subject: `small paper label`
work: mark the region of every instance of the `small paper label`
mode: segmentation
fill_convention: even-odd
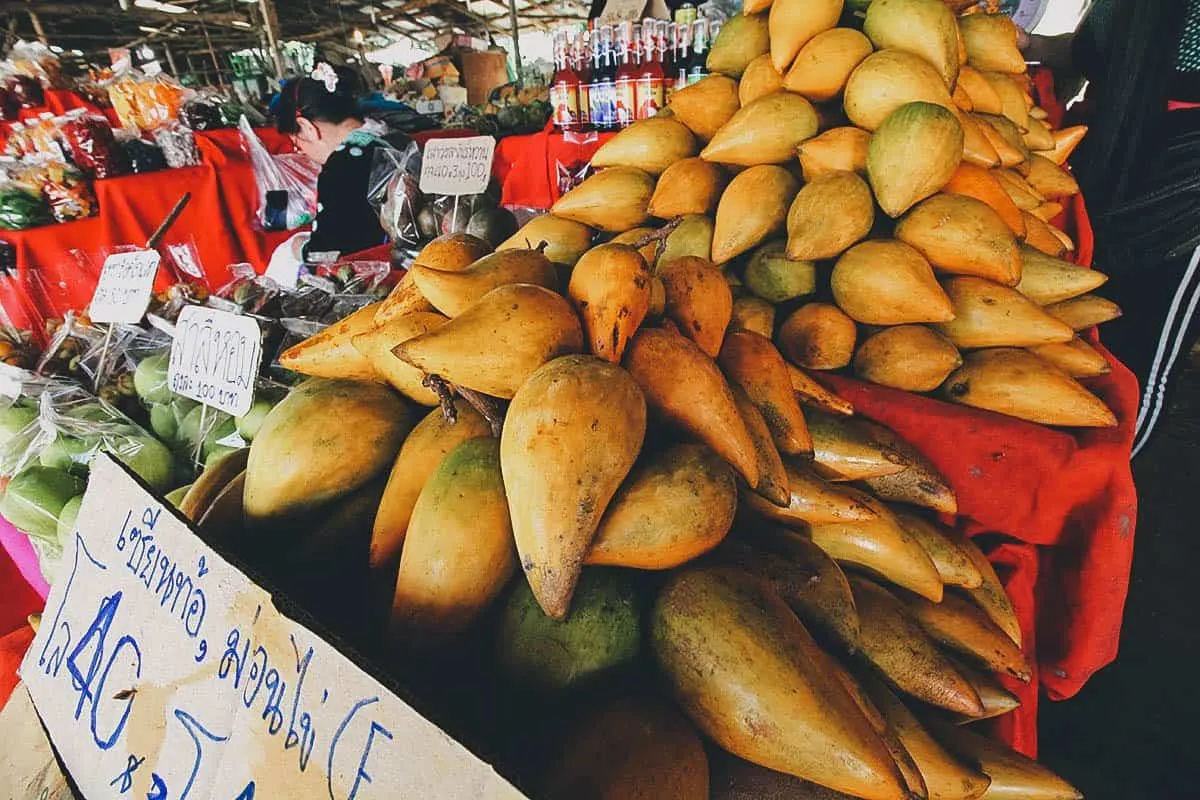
[[[171,391],[235,416],[243,416],[252,407],[255,383],[261,360],[261,337],[258,324],[253,318],[206,307],[186,306],[176,320],[168,371],[168,385]]]
[[[477,136],[473,137],[446,139],[430,139],[424,146],[419,187],[423,193],[456,196],[480,194],[486,190],[490,179],[493,156],[496,142],[493,136]]]
[[[89,309],[89,316],[93,322],[106,323],[136,323],[143,317],[149,304],[154,280],[160,261],[159,252],[152,250],[139,250],[113,254],[105,260]]]

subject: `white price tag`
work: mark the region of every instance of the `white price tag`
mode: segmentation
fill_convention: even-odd
[[[493,136],[477,136],[473,137],[446,139],[431,139],[425,143],[422,158],[422,166],[419,186],[422,193],[456,196],[479,194],[486,190],[491,176],[491,168],[496,141]]]
[[[112,458],[102,453],[95,458],[74,534],[64,539],[62,574],[51,590],[39,630],[19,670],[65,766],[87,800],[212,800],[437,798],[441,800],[517,800],[525,797],[475,756],[312,631],[281,613],[270,595],[204,543],[166,505],[147,492]]]
[[[244,416],[252,406],[255,382],[261,362],[261,337],[258,325],[253,318],[199,306],[185,306],[176,322],[168,370],[168,386],[171,391],[235,416]]]
[[[160,261],[159,252],[152,250],[138,250],[110,255],[105,261],[89,309],[89,315],[93,322],[108,323],[136,323],[142,318],[149,304],[154,281]]]

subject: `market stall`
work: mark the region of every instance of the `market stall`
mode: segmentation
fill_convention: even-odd
[[[54,266],[38,229],[15,234],[20,275],[41,274],[64,321],[0,413],[3,547],[73,621],[96,612],[68,596],[62,576],[102,545],[151,568],[147,535],[94,529],[138,508],[172,507],[170,549],[200,563],[238,591],[212,597],[220,636],[185,608],[173,643],[192,674],[137,660],[172,699],[209,680],[204,697],[222,697],[211,642],[227,642],[218,676],[239,681],[260,586],[282,600],[283,622],[267,609],[267,648],[286,642],[299,673],[275,669],[276,686],[295,680],[294,722],[308,665],[291,624],[321,638],[323,705],[348,702],[329,674],[384,674],[429,719],[531,796],[563,796],[608,781],[666,781],[679,798],[824,788],[873,800],[923,796],[966,800],[994,792],[1065,800],[1079,793],[1028,757],[1036,756],[1038,690],[1066,699],[1114,657],[1130,566],[1137,503],[1128,464],[1138,397],[1134,378],[1104,350],[1095,327],[1121,311],[1093,295],[1091,223],[1065,160],[1083,132],[1065,130],[1047,76],[1027,77],[1011,20],[997,15],[956,16],[937,0],[884,3],[839,28],[841,5],[795,1],[791,16],[737,15],[706,48],[705,74],[684,73],[661,114],[652,96],[619,132],[569,124],[497,143],[490,196],[486,171],[443,169],[439,184],[396,169],[379,210],[383,227],[416,255],[408,271],[393,274],[389,247],[322,264],[289,288],[242,269],[219,298],[160,292],[148,301],[151,323],[104,325],[68,311],[87,303],[76,265]],[[232,133],[196,133],[202,165],[96,182],[100,216],[54,227],[59,241],[143,241],[186,187],[194,200],[168,236],[194,243],[208,271],[243,259],[260,268],[271,243],[246,227],[259,197]],[[356,772],[334,769],[335,743],[360,706],[350,702],[324,766],[255,773],[260,792],[364,776],[375,722]],[[188,376],[216,380],[200,331],[215,331],[246,366],[223,392],[196,392]],[[405,788],[434,760],[394,739],[401,752],[367,779]],[[52,698],[65,679],[44,668],[31,681],[35,704],[62,723],[71,712]],[[68,770],[138,758],[127,736],[112,753],[65,753]],[[230,706],[250,721],[229,736],[235,751],[261,733],[249,686]],[[30,638],[20,630],[0,642],[0,674]],[[350,646],[352,666],[328,668],[332,639]],[[90,469],[122,486],[115,501],[87,481]],[[642,23],[650,54],[669,30],[652,19]],[[221,790],[241,790],[241,768],[223,770]],[[56,635],[58,618],[38,633],[42,654]],[[399,702],[390,687],[357,703]],[[1017,752],[973,735],[985,729]]]

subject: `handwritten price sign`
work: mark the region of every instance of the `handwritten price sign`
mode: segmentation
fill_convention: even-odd
[[[488,136],[446,139],[430,139],[424,146],[419,186],[422,193],[458,196],[478,194],[486,190],[490,179],[491,167],[496,143],[494,137]]]
[[[505,800],[524,797],[477,758],[309,630],[278,612],[268,594],[209,548],[111,458],[103,454],[95,459],[75,534],[64,545],[64,573],[50,593],[40,629],[22,664],[21,675],[66,767],[88,800],[140,799],[157,800],[250,800],[254,798],[324,798],[342,800],[406,797]]]
[[[244,416],[252,406],[255,380],[261,361],[261,336],[257,322],[252,318],[214,309],[196,306],[186,306],[176,322],[168,369],[168,386],[171,391],[236,416]]]
[[[105,259],[89,309],[89,315],[93,321],[103,323],[136,323],[143,317],[149,304],[154,280],[160,261],[159,252],[152,250],[138,250],[110,255]]]

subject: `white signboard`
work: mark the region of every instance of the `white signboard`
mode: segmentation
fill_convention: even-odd
[[[261,360],[261,338],[258,324],[253,318],[199,306],[185,306],[176,322],[168,369],[168,386],[171,391],[235,416],[244,416],[252,406],[255,383]]]
[[[477,136],[463,138],[441,139],[430,139],[424,146],[419,187],[423,193],[457,196],[479,194],[486,190],[490,179],[493,156],[496,142],[493,136]]]
[[[523,796],[481,761],[307,628],[279,613],[268,594],[212,550],[106,454],[95,460],[75,532],[64,544],[63,573],[50,592],[41,627],[22,664],[21,675],[68,771],[88,800],[224,800],[279,799],[367,800],[403,798],[485,800]]]
[[[136,323],[142,318],[149,304],[154,280],[160,261],[159,252],[152,250],[138,250],[110,255],[105,260],[89,309],[89,315],[93,322],[108,323]]]

